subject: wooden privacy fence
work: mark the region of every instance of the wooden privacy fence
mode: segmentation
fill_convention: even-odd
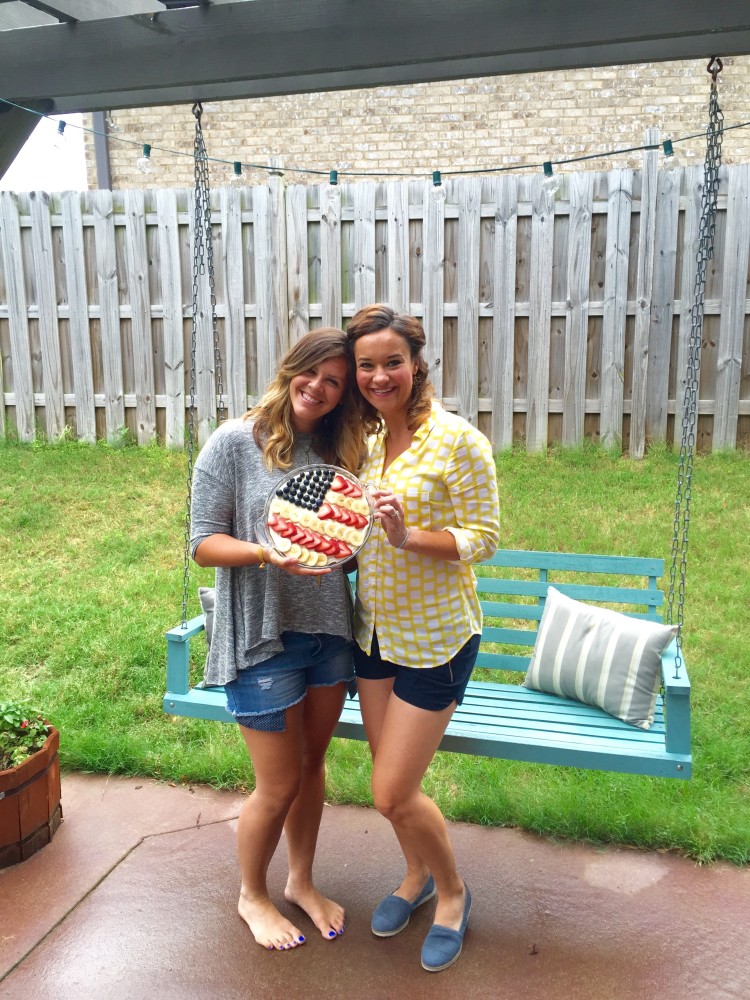
[[[657,152],[647,151],[641,169],[562,174],[557,195],[542,190],[540,174],[460,178],[445,182],[446,200],[435,198],[431,182],[411,181],[304,187],[272,175],[266,186],[212,191],[216,303],[226,405],[237,416],[257,399],[285,348],[311,326],[344,324],[362,304],[382,300],[423,319],[433,383],[445,404],[479,426],[500,450],[520,438],[534,451],[555,440],[575,446],[587,437],[642,455],[647,441],[679,439],[687,343],[695,278],[703,168],[659,169]],[[195,363],[197,425],[202,443],[215,425],[216,400],[208,273],[194,274],[192,192],[161,189],[148,191],[0,194],[0,432],[31,441],[40,431],[53,440],[66,430],[83,440],[116,439],[127,429],[144,445],[156,439],[183,448],[192,361],[190,351],[193,281],[198,289],[198,341]],[[750,241],[750,165],[722,168],[714,259],[708,263],[697,442],[702,451],[750,444],[750,334],[748,284]]]

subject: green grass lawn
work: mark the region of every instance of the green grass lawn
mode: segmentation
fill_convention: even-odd
[[[143,775],[230,787],[252,787],[252,772],[236,727],[162,715],[166,630],[179,622],[181,610],[186,457],[157,448],[89,446],[74,444],[25,446],[0,444],[0,540],[4,557],[0,641],[0,697],[29,697],[62,731],[61,758],[67,769]],[[693,687],[694,778],[685,782],[439,754],[427,775],[426,786],[449,818],[487,824],[516,825],[550,836],[624,843],[656,849],[678,849],[700,860],[726,859],[740,864],[750,860],[750,503],[750,456],[725,453],[696,459],[683,646]],[[660,556],[668,560],[671,546],[676,458],[664,449],[653,450],[639,463],[590,448],[533,456],[518,451],[497,458],[503,547]],[[328,797],[333,802],[369,803],[369,758],[365,745],[336,739],[330,751]],[[212,583],[212,572],[192,567],[190,615],[198,614],[197,586]],[[198,662],[206,650],[200,639],[193,644]]]

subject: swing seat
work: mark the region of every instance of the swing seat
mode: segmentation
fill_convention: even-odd
[[[534,690],[506,680],[505,670],[525,674],[531,657],[523,653],[533,647],[549,584],[570,597],[590,603],[612,604],[636,618],[660,622],[664,595],[655,585],[664,573],[664,560],[639,557],[588,555],[499,549],[491,559],[477,566],[477,586],[485,621],[477,667],[482,669],[469,684],[463,704],[455,711],[439,749],[493,758],[579,767],[604,771],[686,779],[691,776],[690,719],[690,686],[684,663],[676,664],[677,646],[673,641],[661,656],[662,689],[657,698],[654,720],[648,731],[629,724],[600,709],[569,698]],[[202,615],[167,632],[167,689],[162,706],[167,714],[233,722],[226,710],[223,688],[189,686],[190,639],[205,628]],[[357,698],[347,700],[334,735],[339,738],[366,739]],[[502,680],[487,680],[487,670],[492,672]],[[517,578],[508,573],[521,569]]]

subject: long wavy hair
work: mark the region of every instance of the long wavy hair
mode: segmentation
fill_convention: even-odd
[[[339,466],[356,473],[362,462],[366,447],[364,428],[356,397],[352,362],[346,344],[346,336],[341,329],[325,327],[308,332],[288,350],[281,360],[276,373],[259,402],[245,414],[245,419],[254,419],[253,436],[263,454],[267,468],[289,469],[292,465],[292,454],[295,438],[290,390],[291,380],[331,359],[344,358],[347,364],[347,374],[344,393],[339,404],[321,419],[313,434],[313,447],[325,462]]]
[[[347,328],[346,342],[354,366],[354,346],[361,337],[389,328],[403,338],[407,345],[411,361],[417,365],[407,410],[407,423],[410,430],[415,430],[427,419],[431,411],[431,401],[435,393],[434,387],[428,377],[429,368],[422,352],[426,342],[424,330],[419,320],[411,316],[398,313],[387,304],[372,304],[361,309],[354,315]],[[379,432],[383,425],[383,420],[376,408],[358,392],[358,403],[367,434]]]

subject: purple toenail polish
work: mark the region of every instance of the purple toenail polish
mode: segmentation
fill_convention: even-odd
[[[328,936],[330,937],[334,937],[336,936],[336,932],[332,930],[331,929]]]
[[[304,943],[305,941],[305,937],[301,935],[299,937],[298,935],[298,940],[300,943]]]

